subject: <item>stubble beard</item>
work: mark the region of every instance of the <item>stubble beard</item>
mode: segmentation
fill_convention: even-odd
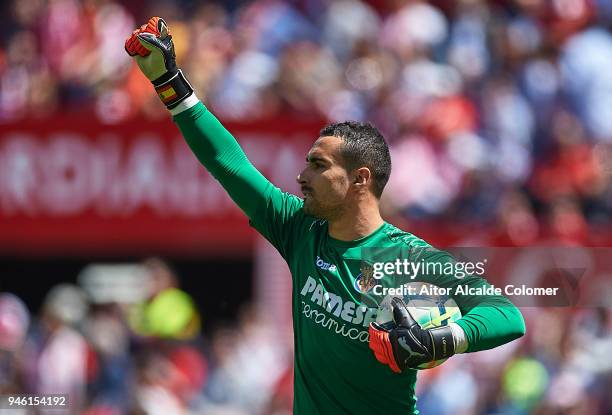
[[[303,208],[303,212],[318,219],[323,219],[329,221],[334,219],[342,215],[342,209],[340,205],[336,206],[328,205],[324,205],[315,199],[311,195],[307,198],[305,198]]]

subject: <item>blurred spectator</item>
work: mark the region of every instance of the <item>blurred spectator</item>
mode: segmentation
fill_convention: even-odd
[[[272,398],[276,385],[292,363],[292,359],[285,344],[279,342],[272,327],[253,307],[245,307],[241,312],[238,329],[232,330],[225,327],[217,331],[213,338],[212,351],[212,359],[215,366],[206,390],[207,404],[214,408],[222,405],[226,405],[244,413],[260,413]],[[257,388],[252,387],[257,384]]]
[[[184,339],[194,338],[200,331],[200,317],[191,296],[178,288],[178,279],[167,263],[157,258],[151,258],[143,261],[143,267],[151,282],[151,290],[149,299],[144,303],[136,305],[130,315],[131,328],[139,335],[167,338]]]
[[[88,312],[88,301],[82,290],[72,284],[61,284],[52,288],[47,295],[43,304],[41,316],[24,346],[22,359],[24,375],[25,389],[26,393],[43,394],[69,394],[71,406],[75,408],[82,408],[85,398],[88,364],[90,350],[86,340],[79,330]]]
[[[8,293],[0,293],[0,393],[5,394],[17,392],[23,387],[19,374],[18,362],[20,361],[19,351],[23,345],[27,334],[30,322],[30,314],[23,302],[19,298],[12,294]]]

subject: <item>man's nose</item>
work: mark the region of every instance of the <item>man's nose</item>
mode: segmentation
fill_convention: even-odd
[[[304,177],[304,173],[303,171],[297,175],[296,180],[298,183],[298,184],[302,185],[306,183],[306,181]]]

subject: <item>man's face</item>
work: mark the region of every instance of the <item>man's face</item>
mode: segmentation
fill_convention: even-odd
[[[315,217],[329,220],[342,215],[351,183],[349,175],[344,166],[340,152],[343,142],[339,137],[325,136],[318,139],[313,145],[306,158],[306,166],[297,178],[304,196],[304,212]]]

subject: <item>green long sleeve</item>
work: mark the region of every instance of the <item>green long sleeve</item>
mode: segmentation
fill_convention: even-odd
[[[473,352],[490,349],[504,344],[523,336],[525,333],[525,324],[522,316],[519,310],[509,300],[504,297],[498,296],[492,296],[482,299],[481,303],[473,308],[456,323],[465,331],[469,343],[468,352]]]
[[[255,214],[274,187],[251,163],[233,136],[201,102],[191,108],[176,115],[174,119],[189,146],[198,159],[217,180],[221,183],[232,199],[249,218],[253,219]]]

